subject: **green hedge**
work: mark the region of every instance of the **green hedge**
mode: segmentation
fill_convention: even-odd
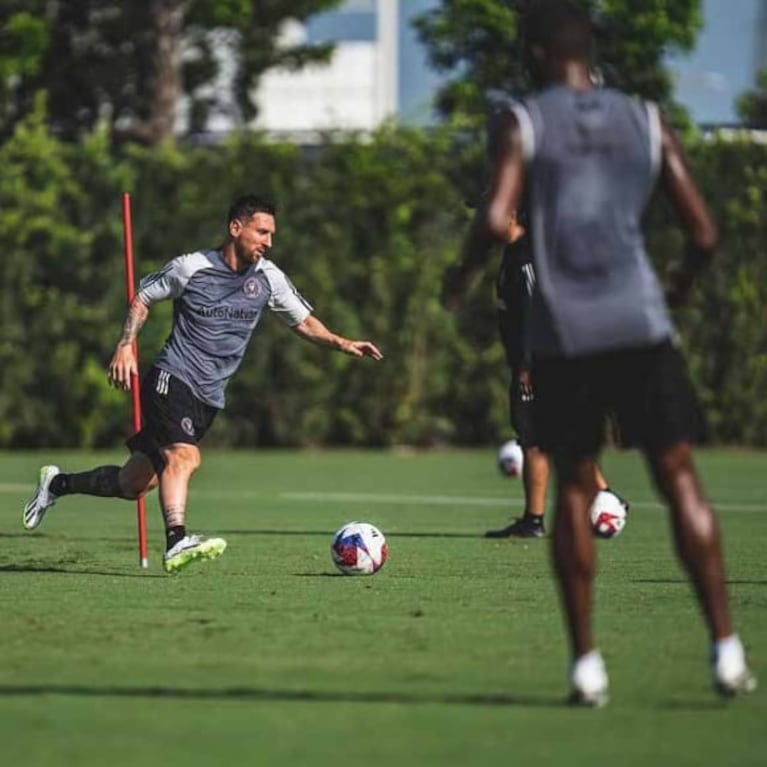
[[[344,335],[374,339],[387,355],[383,363],[353,360],[303,342],[272,317],[264,316],[242,368],[230,386],[228,406],[210,434],[210,442],[236,446],[442,444],[488,444],[507,437],[506,371],[495,328],[492,266],[460,312],[451,315],[438,303],[442,272],[455,258],[469,217],[462,200],[475,193],[483,175],[481,139],[443,129],[431,131],[387,127],[371,137],[332,136],[312,151],[267,142],[256,134],[235,135],[223,146],[154,151],[131,146],[114,157],[106,135],[97,134],[77,145],[60,144],[46,132],[41,114],[27,121],[0,149],[0,249],[3,254],[0,359],[0,447],[116,445],[125,436],[129,417],[127,398],[107,387],[104,373],[125,309],[120,201],[123,189],[133,193],[135,250],[141,275],[180,253],[219,242],[230,197],[248,190],[275,197],[280,208],[273,256],[330,327]],[[690,155],[722,224],[725,237],[720,263],[703,280],[693,304],[677,317],[692,369],[718,442],[760,445],[767,441],[767,367],[765,363],[765,195],[767,191],[767,148],[752,143],[696,144]],[[648,215],[648,239],[661,269],[679,254],[681,240],[667,209],[659,200]],[[161,346],[170,322],[170,305],[156,306],[141,338],[144,366]]]

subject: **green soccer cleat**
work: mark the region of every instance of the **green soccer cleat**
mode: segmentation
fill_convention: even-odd
[[[168,573],[176,573],[185,568],[193,562],[211,560],[223,554],[227,546],[227,542],[221,538],[211,538],[205,539],[195,535],[187,535],[164,554],[163,561],[164,570]]]
[[[37,488],[31,499],[25,504],[22,517],[23,526],[28,530],[33,530],[40,525],[48,509],[56,503],[57,496],[49,490],[51,482],[60,472],[59,467],[52,465],[47,465],[40,469]]]

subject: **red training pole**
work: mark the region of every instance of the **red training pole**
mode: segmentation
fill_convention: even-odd
[[[123,193],[122,199],[126,292],[129,306],[135,297],[134,259],[133,254],[131,205],[131,198],[129,193]],[[140,565],[143,569],[148,567],[148,559],[145,500],[141,496],[137,501],[137,512]],[[134,433],[140,431],[142,427],[139,378],[137,374],[133,374],[131,381],[132,408]],[[133,345],[135,357],[138,362],[138,344],[136,339]]]

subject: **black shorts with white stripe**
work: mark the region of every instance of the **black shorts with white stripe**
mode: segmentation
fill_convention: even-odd
[[[166,466],[160,449],[178,443],[197,445],[209,428],[219,410],[199,400],[185,383],[167,371],[154,366],[148,372],[141,383],[141,401],[143,421],[143,429],[125,442],[132,452],[141,452],[147,455],[158,473]]]

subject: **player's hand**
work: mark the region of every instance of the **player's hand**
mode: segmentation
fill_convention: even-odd
[[[441,302],[445,308],[451,311],[455,311],[460,307],[467,290],[469,279],[468,269],[460,263],[447,268],[443,277],[441,297]]]
[[[133,376],[138,374],[138,367],[137,362],[132,344],[118,344],[108,367],[108,379],[111,385],[119,389],[126,391],[130,391]]]
[[[668,280],[668,286],[666,294],[666,299],[670,308],[674,309],[685,305],[688,300],[693,281],[693,276],[690,271],[681,266],[675,268],[670,272]]]
[[[382,352],[378,349],[376,345],[368,341],[349,341],[340,349],[348,355],[356,357],[369,357],[377,361],[381,360],[383,356]]]
[[[527,400],[532,399],[533,394],[532,378],[529,369],[522,369],[519,374],[518,379],[520,392],[523,398]]]
[[[511,218],[508,227],[506,240],[508,244],[513,244],[523,237],[526,232],[525,228],[518,223],[516,215],[515,213]]]

